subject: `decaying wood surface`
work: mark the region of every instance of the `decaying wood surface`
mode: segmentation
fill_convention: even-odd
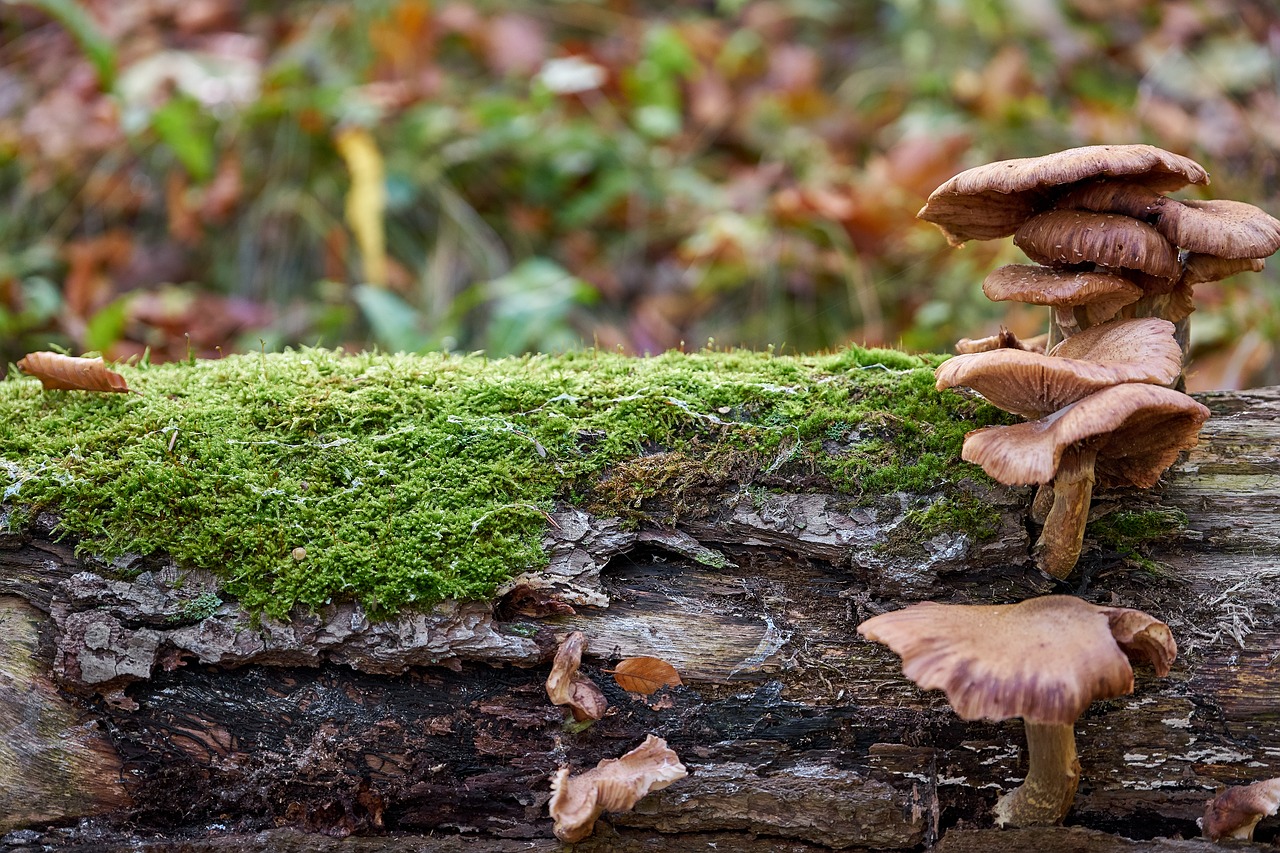
[[[1094,508],[1177,508],[1189,524],[1146,549],[1158,572],[1093,547],[1065,584],[1040,575],[1030,560],[1029,490],[962,485],[1001,511],[998,533],[980,542],[956,532],[921,540],[904,521],[906,496],[859,507],[839,496],[746,490],[725,496],[709,517],[631,528],[565,506],[547,537],[550,568],[515,580],[499,604],[444,604],[434,612],[374,623],[355,605],[337,605],[284,622],[253,620],[230,600],[206,609],[215,579],[149,558],[136,561],[133,580],[122,580],[57,541],[48,517],[24,534],[0,534],[0,724],[8,731],[0,755],[0,848],[113,849],[221,851],[338,849],[329,839],[350,835],[341,850],[551,850],[548,777],[560,765],[584,770],[657,734],[678,751],[690,774],[625,815],[607,816],[581,850],[914,850],[1207,850],[1195,824],[1214,788],[1280,774],[1280,389],[1200,397],[1214,411],[1198,447],[1152,492],[1099,495]],[[961,722],[938,694],[923,694],[901,677],[897,657],[854,633],[861,618],[914,601],[1008,602],[1053,591],[1144,609],[1172,625],[1182,653],[1167,679],[1140,672],[1133,696],[1094,705],[1076,728],[1084,779],[1067,829],[996,831],[988,809],[1024,772],[1021,723]],[[543,685],[556,641],[576,628],[591,641],[584,672],[602,687],[612,707],[604,719],[578,732],[546,698]],[[644,653],[675,664],[686,684],[644,699],[623,692],[605,671],[620,658]],[[1259,825],[1257,839],[1275,838],[1275,820]]]

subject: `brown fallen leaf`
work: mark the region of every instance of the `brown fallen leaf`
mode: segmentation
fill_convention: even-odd
[[[601,719],[609,704],[597,684],[579,674],[580,661],[587,644],[584,632],[576,631],[568,635],[558,648],[546,685],[547,694],[554,705],[569,705],[577,722]]]
[[[623,659],[612,672],[617,683],[626,691],[648,696],[664,686],[678,686],[682,684],[679,674],[671,664],[659,658],[648,656],[639,656]]]
[[[35,352],[27,355],[17,363],[17,367],[25,373],[39,379],[44,390],[76,390],[126,393],[130,391],[123,376],[107,368],[101,358],[72,357],[53,352]]]
[[[571,843],[579,841],[589,836],[599,815],[604,811],[619,812],[629,811],[642,798],[651,792],[663,789],[687,775],[686,769],[663,739],[648,735],[642,744],[617,759],[601,760],[596,767],[576,776],[570,777],[568,768],[561,768],[552,777],[549,810],[555,822],[553,831],[560,840]]]

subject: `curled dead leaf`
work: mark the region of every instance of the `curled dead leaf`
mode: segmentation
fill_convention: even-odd
[[[637,656],[621,660],[612,673],[617,683],[628,692],[650,695],[664,686],[680,686],[682,681],[676,669],[669,663],[657,657],[645,656]]]
[[[576,721],[599,720],[609,705],[599,687],[579,673],[581,657],[587,646],[586,636],[583,632],[575,631],[568,635],[558,648],[551,670],[545,685],[548,696],[554,705],[569,705]]]
[[[556,836],[567,843],[577,842],[589,836],[599,815],[604,811],[619,812],[628,811],[647,794],[667,787],[688,774],[676,753],[661,739],[649,734],[642,744],[619,758],[601,760],[596,767],[576,776],[570,777],[568,768],[561,768],[552,777],[552,795],[549,806]]]
[[[78,390],[104,392],[126,393],[130,391],[123,376],[107,368],[101,358],[83,358],[42,351],[28,354],[17,363],[17,367],[26,374],[40,379],[44,390]]]

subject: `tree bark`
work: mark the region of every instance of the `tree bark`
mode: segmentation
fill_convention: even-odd
[[[326,850],[330,837],[357,835],[344,850],[558,850],[547,814],[550,775],[561,765],[584,770],[657,734],[679,753],[690,775],[623,814],[604,816],[582,850],[821,850],[825,849],[1208,850],[1194,839],[1205,802],[1218,787],[1280,775],[1280,389],[1201,395],[1213,413],[1199,444],[1153,491],[1097,494],[1094,516],[1124,508],[1185,514],[1186,524],[1142,546],[1141,562],[1086,539],[1081,565],[1062,583],[1037,571],[1032,555],[1031,491],[965,481],[926,498],[976,497],[999,512],[999,523],[983,539],[962,531],[922,534],[907,511],[910,495],[860,507],[842,496],[749,488],[722,494],[709,514],[673,521],[659,494],[637,527],[562,506],[545,537],[550,566],[512,581],[496,603],[446,603],[433,611],[372,622],[356,604],[337,604],[284,622],[251,616],[218,595],[217,579],[150,557],[111,567],[77,556],[47,516],[23,533],[0,534],[0,724],[10,732],[0,750],[0,828],[8,845],[165,850]],[[923,693],[901,676],[898,658],[854,633],[861,618],[916,601],[1006,602],[1056,591],[1144,610],[1171,624],[1181,649],[1167,679],[1139,670],[1134,695],[1094,705],[1075,728],[1083,779],[1066,829],[992,830],[990,807],[1026,773],[1022,723],[961,722],[938,693]],[[582,629],[590,641],[583,672],[603,688],[611,710],[587,729],[569,725],[542,688],[558,638]],[[607,671],[618,659],[654,655],[676,666],[685,684],[646,698],[624,693]],[[1266,842],[1277,830],[1264,820],[1255,837]]]

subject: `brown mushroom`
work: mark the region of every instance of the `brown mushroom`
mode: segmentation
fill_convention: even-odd
[[[664,788],[687,775],[686,769],[663,739],[648,735],[642,744],[619,758],[601,760],[594,768],[571,778],[568,768],[561,768],[552,777],[549,810],[554,822],[554,833],[560,840],[571,843],[579,841],[589,836],[599,815],[604,812],[627,812],[647,794]]]
[[[1048,334],[1037,335],[1026,339],[1019,339],[1013,332],[1002,326],[997,334],[977,339],[963,338],[956,342],[955,349],[958,354],[967,354],[990,351],[1007,348],[1032,352],[1044,352]]]
[[[1192,252],[1185,255],[1183,262],[1183,272],[1179,284],[1192,286],[1196,284],[1222,280],[1242,272],[1261,272],[1265,267],[1265,261],[1260,258],[1227,259],[1212,255]]]
[[[1280,807],[1280,777],[1241,786],[1232,786],[1208,802],[1204,817],[1200,822],[1204,837],[1214,842],[1227,837],[1234,840],[1251,841],[1255,827],[1263,817],[1275,815]]]
[[[557,650],[550,673],[544,686],[551,702],[556,706],[569,705],[576,722],[601,719],[609,706],[601,690],[594,682],[580,674],[579,669],[582,655],[588,646],[584,632],[574,631],[569,634]]]
[[[1095,479],[1105,486],[1133,486],[1149,489],[1182,451],[1195,446],[1201,425],[1209,416],[1208,409],[1185,394],[1158,385],[1127,383],[1100,390],[1040,420],[1008,426],[987,427],[969,433],[964,440],[962,459],[981,465],[988,475],[1007,485],[1053,484],[1054,496],[1038,545],[1040,567],[1057,578],[1067,577],[1080,554]]]
[[[993,301],[1014,301],[1052,307],[1055,325],[1068,336],[1090,326],[1114,318],[1120,309],[1137,301],[1143,294],[1142,288],[1121,276],[1103,271],[1077,271],[1053,269],[1045,266],[1013,264],[1002,266],[991,272],[983,281],[983,293]]]
[[[1217,199],[1213,200],[1189,200],[1174,202],[1154,226],[1172,243],[1191,252],[1209,254],[1228,259],[1265,258],[1280,249],[1280,221],[1253,205],[1237,201]]]
[[[917,216],[938,225],[953,247],[972,239],[994,239],[1012,234],[1033,212],[1048,207],[1065,186],[1102,177],[1115,177],[1159,191],[1171,191],[1190,184],[1208,184],[1208,176],[1204,169],[1192,160],[1149,145],[1115,145],[1075,148],[1042,156],[994,162],[961,172],[937,188]]]
[[[1123,269],[1144,273],[1167,284],[1166,289],[1170,289],[1180,274],[1177,249],[1154,228],[1144,222],[1123,215],[1072,210],[1050,210],[1032,217],[1015,231],[1014,241],[1033,261],[1057,267],[1086,264],[1094,264],[1116,270]]]
[[[1029,418],[1040,418],[1109,386],[1132,382],[1171,385],[1182,372],[1182,353],[1173,336],[1173,323],[1155,318],[1116,320],[1092,327],[1065,340],[1048,355],[1007,348],[953,357],[934,370],[938,390],[958,386],[971,387],[1000,409]]]
[[[1075,721],[1091,702],[1132,693],[1134,683],[1130,659],[1149,662],[1160,676],[1167,675],[1177,647],[1167,625],[1138,610],[1097,606],[1071,596],[1046,596],[1008,605],[948,605],[925,602],[873,617],[857,627],[860,635],[884,644],[901,656],[903,673],[923,689],[942,689],[956,713],[964,720],[1023,718],[1028,742],[1028,773],[1022,785],[1000,797],[995,810],[998,823],[1017,826],[1057,824],[1066,816],[1074,798],[1080,774],[1073,729]]]
[[[1127,181],[1111,180],[1097,180],[1081,184],[1071,189],[1055,202],[1055,207],[1062,209],[1076,209],[1107,213],[1118,213],[1151,224],[1160,219],[1166,207],[1176,202],[1149,187]]]

